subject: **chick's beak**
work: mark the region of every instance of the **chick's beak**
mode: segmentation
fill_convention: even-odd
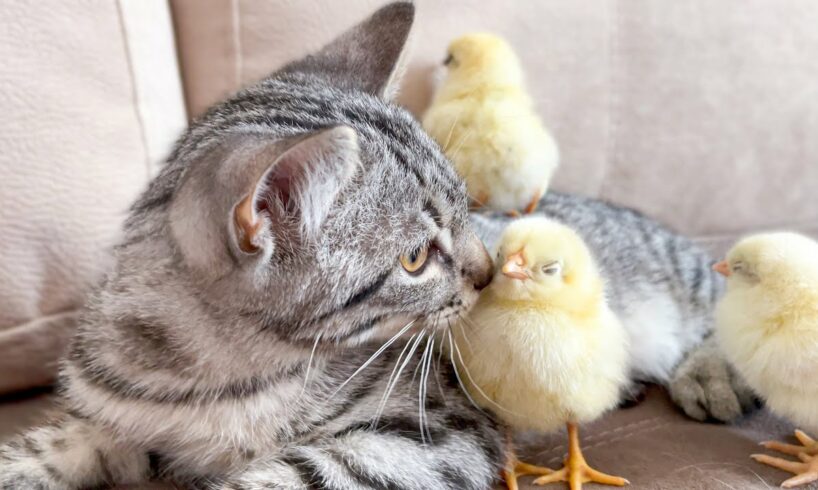
[[[729,277],[731,275],[731,271],[728,263],[725,259],[713,265],[712,269],[725,277]]]
[[[504,275],[512,279],[516,279],[523,280],[528,278],[528,275],[524,269],[526,262],[521,251],[508,256],[501,270]]]

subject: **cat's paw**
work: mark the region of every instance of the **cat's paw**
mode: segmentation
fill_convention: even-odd
[[[669,385],[670,394],[675,403],[691,418],[702,421],[715,420],[726,423],[734,421],[746,413],[757,408],[759,404],[758,398],[728,363],[716,346],[714,341],[710,340],[691,353],[677,368]]]
[[[21,490],[26,489],[49,490],[71,490],[67,487],[63,486],[46,475],[38,472],[27,472],[11,471],[3,474],[0,478],[0,489],[5,490]]]

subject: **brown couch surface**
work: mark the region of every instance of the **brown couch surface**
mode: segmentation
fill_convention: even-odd
[[[788,439],[793,427],[761,410],[733,426],[698,423],[687,418],[676,410],[664,392],[658,388],[651,388],[645,400],[633,407],[616,411],[597,422],[580,430],[587,461],[600,470],[630,479],[632,489],[669,490],[728,489],[741,490],[766,489],[778,486],[788,474],[754,462],[748,457],[753,452],[764,452],[757,442],[777,438]],[[42,396],[8,401],[0,406],[0,440],[41,420],[51,403],[51,396]],[[564,432],[544,436],[540,434],[525,434],[517,438],[521,457],[532,463],[558,468],[566,450]],[[531,484],[532,477],[523,477],[521,488],[532,490],[538,488],[567,488],[564,484],[537,487]],[[606,487],[588,484],[589,489]],[[818,484],[804,489],[815,490]]]

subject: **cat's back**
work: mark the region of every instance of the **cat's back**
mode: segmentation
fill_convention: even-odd
[[[572,194],[549,191],[540,201],[536,212],[574,228],[589,247],[606,281],[615,311],[634,290],[662,290],[672,296],[676,302],[699,311],[711,310],[723,286],[716,274],[710,270],[712,260],[706,252],[690,240],[637,211],[600,200]],[[512,219],[499,214],[473,214],[472,221],[479,235],[491,249],[497,241],[502,231]]]

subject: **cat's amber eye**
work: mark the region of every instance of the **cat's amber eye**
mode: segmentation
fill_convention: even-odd
[[[402,254],[399,259],[401,264],[408,273],[415,273],[419,272],[425,263],[428,257],[428,246],[423,246],[408,254]]]

